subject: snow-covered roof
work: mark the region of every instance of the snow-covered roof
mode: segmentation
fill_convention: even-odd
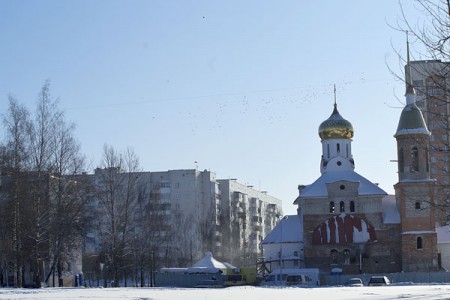
[[[308,197],[327,197],[328,193],[326,184],[335,182],[343,180],[353,182],[359,182],[358,195],[386,195],[387,193],[376,185],[357,173],[352,170],[348,170],[346,171],[333,171],[325,172],[313,183],[304,187],[301,191],[299,197],[303,198]]]
[[[399,224],[401,223],[400,214],[397,207],[395,195],[388,195],[382,198],[383,223],[386,224]]]
[[[283,218],[267,236],[266,236],[262,242],[262,244],[270,244],[283,242],[284,243],[296,243],[303,242],[303,224],[302,217],[298,215],[288,215]]]
[[[441,227],[437,227],[435,230],[437,234],[437,243],[440,244],[450,243],[450,227],[448,226],[443,226]]]
[[[190,268],[188,269],[197,269],[201,268],[208,269],[215,269],[226,270],[227,266],[221,262],[220,262],[213,258],[213,256],[211,252],[207,252],[203,258],[196,263]]]

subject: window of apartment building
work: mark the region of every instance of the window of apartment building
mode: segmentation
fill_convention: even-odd
[[[350,201],[350,212],[355,212],[355,202],[354,201]]]
[[[338,251],[336,249],[332,249],[330,252],[331,264],[338,264]]]
[[[330,213],[334,213],[335,211],[335,205],[333,201],[331,201],[329,205],[329,211]]]
[[[170,188],[170,182],[161,182],[161,188]]]
[[[417,249],[421,249],[423,248],[423,244],[422,239],[421,237],[417,237],[417,243],[416,241],[417,245]]]
[[[340,203],[340,212],[345,212],[345,204],[342,200]]]

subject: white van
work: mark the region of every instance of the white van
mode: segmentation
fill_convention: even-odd
[[[311,279],[309,276],[302,274],[288,274],[286,278],[286,285],[290,286],[301,285],[310,285],[312,280]]]
[[[299,269],[281,269],[283,270],[278,269],[269,274],[269,275],[261,285],[270,286],[291,286],[308,285],[312,285],[313,280],[307,275]]]

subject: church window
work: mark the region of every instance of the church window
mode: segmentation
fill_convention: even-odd
[[[346,156],[348,159],[349,155],[349,146],[350,145],[346,144]]]
[[[429,150],[427,147],[425,154],[426,170],[426,172],[429,172]]]
[[[329,206],[330,213],[334,213],[335,211],[335,206],[333,201],[330,202],[330,208]]]
[[[355,203],[356,202],[352,201],[350,203],[350,212],[355,212]]]
[[[417,237],[417,249],[422,249],[423,247],[422,239],[421,237]]]
[[[331,145],[327,144],[327,157],[330,158],[330,146]]]
[[[420,202],[416,201],[418,202],[415,202],[415,209],[421,209],[421,205]]]
[[[331,262],[331,264],[337,264],[338,262],[338,251],[336,249],[332,249],[330,252]]]
[[[298,251],[294,251],[294,256],[297,257],[298,257]]]
[[[338,142],[337,147],[337,153],[340,153],[340,145]]]
[[[417,146],[412,148],[411,157],[411,171],[419,171],[419,155]]]
[[[345,204],[342,200],[340,203],[340,212],[345,212]]]
[[[345,249],[343,252],[344,258],[344,263],[346,264],[350,264],[350,251],[349,249]]]
[[[399,172],[402,173],[403,173],[404,169],[404,161],[403,148],[400,148],[398,151],[398,164]]]

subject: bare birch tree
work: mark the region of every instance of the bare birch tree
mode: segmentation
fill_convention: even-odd
[[[138,178],[139,160],[137,156],[130,148],[124,153],[120,153],[112,147],[105,145],[103,153],[103,162],[100,174],[98,199],[100,204],[100,213],[103,219],[103,226],[100,233],[101,234],[102,254],[104,260],[112,275],[115,286],[118,286],[120,277],[126,278],[127,268],[126,263],[127,257],[131,255],[132,244],[134,240],[135,223],[134,220],[134,211],[138,194],[137,182]]]
[[[31,124],[29,117],[29,113],[25,107],[19,104],[15,98],[11,96],[9,98],[9,105],[7,114],[3,116],[3,122],[6,133],[6,137],[4,151],[4,171],[7,175],[8,181],[7,189],[2,197],[7,211],[11,211],[13,214],[5,214],[6,218],[2,218],[3,228],[11,228],[11,231],[4,236],[13,242],[9,245],[6,241],[2,241],[2,251],[8,260],[13,262],[12,270],[14,275],[14,284],[19,287],[23,287],[23,276],[24,262],[25,258],[22,252],[24,236],[25,232],[22,225],[22,208],[26,199],[23,199],[20,192],[23,188],[21,178],[24,171],[26,171],[29,165],[29,146],[28,134]],[[10,249],[4,248],[8,245],[12,247]]]

